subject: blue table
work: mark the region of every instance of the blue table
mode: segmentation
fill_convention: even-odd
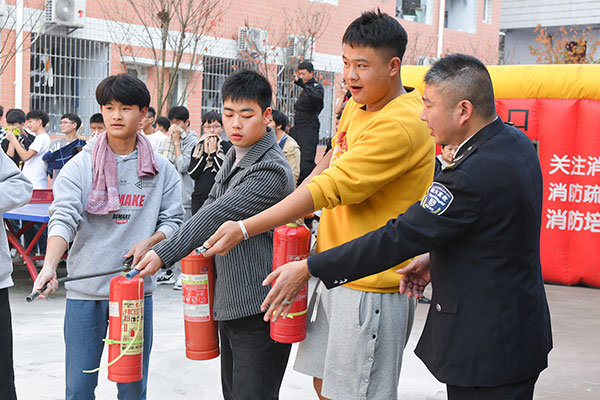
[[[26,264],[33,281],[37,278],[37,271],[33,260],[39,260],[45,258],[42,256],[31,256],[30,254],[44,231],[49,221],[48,209],[51,203],[31,203],[26,205],[2,214],[2,218],[15,220],[28,221],[15,233],[10,224],[6,224],[7,234],[8,241],[21,255]],[[36,222],[42,224],[36,234],[26,250],[21,244],[19,240],[23,233],[32,227]]]

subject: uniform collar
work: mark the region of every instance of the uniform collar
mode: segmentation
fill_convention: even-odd
[[[453,168],[457,166],[472,154],[479,147],[499,132],[504,128],[504,124],[500,117],[496,117],[496,119],[473,135],[464,142],[460,144],[456,152],[452,163],[446,166],[446,168]]]

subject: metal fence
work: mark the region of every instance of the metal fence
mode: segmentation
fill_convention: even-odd
[[[257,64],[238,59],[233,59],[217,57],[204,57],[203,66],[202,112],[215,111],[222,112],[222,99],[220,93],[221,87],[225,79],[239,68],[258,69]],[[293,76],[294,70],[288,67],[278,66],[277,70],[276,93],[276,100],[275,107],[286,114],[289,118],[292,125],[294,118],[294,104],[300,92],[301,88],[293,83]],[[325,140],[331,137],[333,129],[334,72],[316,71],[315,78],[324,85],[325,92],[324,97],[324,108],[319,116],[321,125],[320,132],[320,139]]]
[[[293,127],[294,115],[294,104],[302,89],[294,83],[293,79],[294,69],[288,67],[278,66],[277,79],[276,108],[288,115],[291,124]],[[321,143],[330,138],[334,134],[333,117],[334,83],[335,73],[331,72],[315,70],[314,75],[315,79],[324,85],[324,107],[319,115],[320,127],[319,137]]]
[[[109,47],[108,43],[63,36],[41,35],[32,35],[30,67],[30,110],[39,109],[48,113],[50,117],[50,126],[48,130],[50,134],[60,133],[59,123],[61,116],[65,113],[74,113],[80,116],[83,122],[80,132],[86,135],[90,133],[89,124],[89,117],[100,110],[95,98],[95,90],[97,86],[109,73]]]
[[[208,56],[203,57],[202,90],[202,114],[213,110],[221,113],[223,104],[220,91],[224,81],[227,77],[240,68],[250,68],[254,67],[249,63],[243,60]]]

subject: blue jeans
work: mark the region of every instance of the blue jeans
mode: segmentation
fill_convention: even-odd
[[[103,339],[107,336],[109,300],[94,301],[90,300],[73,300],[67,299],[64,324],[64,334],[66,354],[66,400],[82,400],[95,399],[94,392],[98,382],[98,373],[83,373],[82,370],[92,370],[99,366],[104,345]],[[153,305],[152,296],[146,296],[144,304],[144,333],[143,356],[143,379],[137,382],[127,383],[117,383],[118,399],[129,400],[145,400],[148,374],[149,358],[152,345],[153,331]]]

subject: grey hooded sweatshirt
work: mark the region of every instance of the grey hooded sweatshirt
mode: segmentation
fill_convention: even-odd
[[[30,200],[32,193],[33,185],[23,174],[17,167],[13,161],[0,149],[0,214],[22,206]],[[0,230],[0,290],[14,285],[11,276],[13,268],[5,230],[3,226]]]
[[[137,177],[137,150],[126,156],[117,156],[118,190],[121,207],[119,211],[105,215],[96,215],[85,212],[85,206],[93,182],[92,165],[92,151],[94,140],[91,140],[86,147],[63,167],[53,186],[54,200],[49,209],[50,219],[48,227],[48,237],[60,236],[68,243],[72,242],[67,261],[67,275],[77,275],[93,273],[114,269],[122,265],[125,255],[133,245],[159,231],[169,237],[182,222],[183,212],[179,174],[167,159],[155,153],[159,173],[152,177]],[[109,283],[113,275],[70,282],[66,283],[67,298],[81,300],[107,300],[109,296]],[[151,294],[156,289],[156,277],[144,277],[145,295]]]

